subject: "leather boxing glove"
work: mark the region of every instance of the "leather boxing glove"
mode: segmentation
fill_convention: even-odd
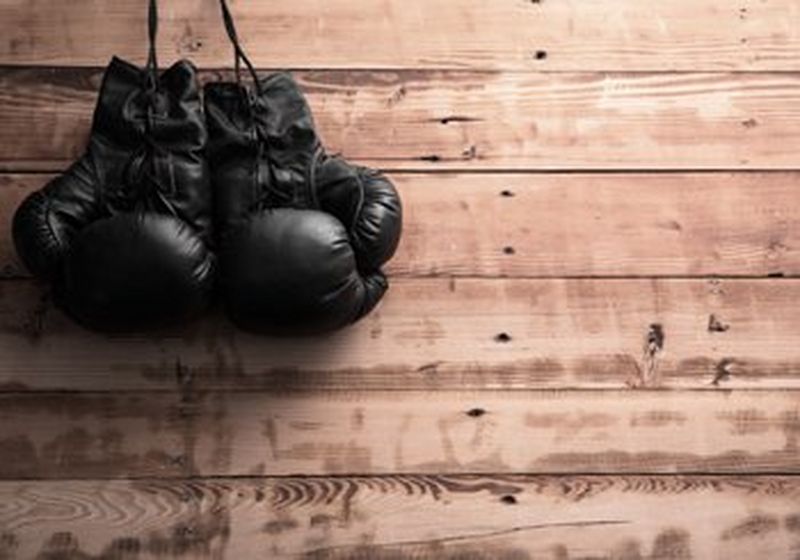
[[[394,254],[401,232],[402,213],[400,200],[392,184],[380,173],[327,156],[318,138],[308,104],[291,76],[282,72],[260,80],[241,48],[225,0],[221,0],[225,24],[237,55],[237,81],[206,84],[205,92],[206,114],[209,133],[209,156],[220,237],[220,284],[227,309],[233,321],[245,329],[283,334],[312,333],[336,329],[360,318],[376,306],[389,285],[379,268]],[[250,88],[240,82],[239,63],[244,60],[255,82]]]
[[[215,259],[207,246],[211,239],[211,191],[204,151],[207,137],[195,68],[187,61],[179,61],[159,76],[154,49],[156,26],[155,0],[150,1],[150,32],[151,48],[147,68],[142,70],[115,57],[105,71],[86,152],[65,173],[29,196],[16,211],[13,223],[14,244],[22,260],[34,275],[52,284],[56,303],[78,322],[90,328],[105,331],[137,330],[184,320],[204,309],[211,295]]]

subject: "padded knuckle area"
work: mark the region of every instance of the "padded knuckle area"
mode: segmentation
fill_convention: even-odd
[[[214,264],[213,258],[198,235],[184,223],[170,216],[154,214],[121,215],[99,221],[84,229],[75,240],[67,261],[64,290],[72,313],[82,322],[105,329],[113,329],[117,326],[160,324],[180,320],[202,309],[211,288]]]
[[[279,209],[261,213],[254,216],[232,236],[231,242],[227,244],[228,251],[241,252],[243,257],[242,266],[247,266],[248,261],[270,260],[275,267],[280,262],[285,266],[296,266],[298,272],[325,274],[331,274],[330,266],[354,263],[353,251],[345,228],[336,218],[326,213],[310,210]]]
[[[335,218],[325,213],[309,210],[279,209],[264,212],[255,216],[230,237],[222,250],[222,286],[227,305],[234,319],[245,327],[258,329],[272,325],[305,324],[310,327],[319,327],[323,322],[340,318],[349,319],[361,305],[363,286],[355,265],[355,258],[344,226]]]

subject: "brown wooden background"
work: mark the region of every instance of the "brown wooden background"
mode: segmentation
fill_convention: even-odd
[[[82,151],[102,68],[115,53],[141,63],[145,54],[145,0],[0,0],[0,508],[0,559],[303,558],[348,559],[797,559],[800,554],[800,4],[797,0],[325,0],[231,1],[247,47],[260,68],[295,68],[331,151],[388,170],[399,186],[407,211],[405,237],[390,270],[393,287],[379,310],[355,327],[323,340],[278,342],[241,334],[218,315],[179,331],[139,337],[104,337],[81,331],[57,312],[15,259],[8,226],[17,203]],[[164,0],[160,40],[162,63],[189,55],[214,80],[231,66],[231,54],[213,0]]]

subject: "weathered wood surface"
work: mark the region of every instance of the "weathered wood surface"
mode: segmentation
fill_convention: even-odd
[[[28,281],[0,281],[0,388],[8,392],[47,389],[104,391],[134,389],[173,390],[188,378],[201,389],[338,389],[585,388],[658,387],[704,389],[733,388],[800,388],[800,350],[796,303],[800,298],[799,279],[731,280],[618,280],[396,279],[379,309],[355,326],[325,338],[286,340],[247,335],[233,328],[217,313],[192,326],[140,336],[102,336],[80,329],[43,298],[43,292]]]
[[[101,478],[154,476],[287,475],[429,473],[800,473],[800,391],[477,391],[297,392],[206,393],[187,389],[182,394],[114,393],[17,394],[0,396],[0,478]]]
[[[405,212],[404,234],[398,253],[386,269],[391,276],[566,277],[671,276],[759,276],[800,274],[800,206],[797,193],[800,183],[799,173],[772,172],[766,173],[630,174],[444,174],[397,173],[393,175],[403,200]],[[0,232],[10,232],[12,215],[24,196],[45,184],[52,175],[0,175]],[[0,270],[6,278],[26,275],[15,254],[10,234],[0,236]]]
[[[359,325],[324,339],[280,341],[239,333],[217,312],[186,328],[143,335],[109,337],[87,333],[67,320],[29,279],[0,282],[0,560],[201,558],[462,559],[796,559],[800,546],[800,337],[796,316],[800,279],[755,277],[800,275],[797,189],[800,165],[800,9],[794,0],[605,1],[601,2],[392,0],[368,3],[349,0],[231,1],[242,37],[259,68],[296,67],[329,149],[354,160],[392,171],[406,203],[406,235],[390,271],[394,286],[378,310]],[[103,67],[113,53],[140,63],[145,55],[144,2],[104,0],[0,0],[0,193],[0,277],[24,277],[8,235],[13,208],[47,176],[66,167],[83,149]],[[232,58],[214,1],[178,0],[161,3],[160,61],[189,56],[203,67],[203,81],[228,77]],[[499,171],[562,171],[566,173],[503,173]]]
[[[676,560],[724,558],[732,560],[791,559],[800,544],[800,481],[792,477],[628,476],[492,476],[488,477],[418,475],[414,476],[204,480],[169,482],[150,480],[99,482],[0,482],[0,557],[10,560],[32,558],[68,558],[118,560],[169,558],[212,558],[219,559],[274,558],[402,560],[420,559],[531,560],[557,560],[585,558]]]
[[[797,70],[800,66],[800,35],[797,5],[791,0],[731,2],[727,0],[672,0],[668,2],[643,2],[639,0],[608,0],[584,3],[530,0],[499,2],[464,0],[456,6],[445,0],[392,0],[380,2],[277,0],[269,2],[231,1],[244,44],[257,64],[271,67],[478,68],[550,70]],[[0,64],[36,64],[103,65],[112,52],[139,60],[145,56],[145,5],[131,0],[73,0],[69,2],[5,0],[0,4],[0,16],[5,32],[0,47]],[[233,62],[215,1],[177,0],[161,3],[160,55],[166,61],[184,55],[205,66],[228,66]]]
[[[443,71],[306,71],[298,73],[329,149],[361,162],[389,169],[725,169],[797,169],[800,165],[800,80],[799,74],[777,73],[678,74],[672,73],[573,73],[562,74]],[[0,141],[0,168],[7,170],[60,170],[83,149],[101,76],[98,70],[0,68]],[[216,79],[217,73],[205,73],[204,79]]]

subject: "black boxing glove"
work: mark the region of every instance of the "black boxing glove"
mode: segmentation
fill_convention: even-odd
[[[209,158],[214,186],[220,244],[220,285],[231,319],[245,329],[286,334],[328,331],[352,323],[373,309],[389,286],[380,268],[395,252],[400,236],[402,217],[400,200],[392,184],[380,173],[327,156],[317,136],[309,106],[291,75],[279,73],[260,80],[239,45],[225,1],[221,1],[227,29],[236,49],[237,59],[245,61],[254,79],[252,90],[238,81],[207,84],[205,91],[206,113],[209,132]]]
[[[260,82],[261,95],[255,99],[256,117],[261,137],[266,139],[267,155],[274,167],[275,190],[282,192],[307,192],[304,203],[334,215],[346,228],[360,271],[375,272],[393,256],[399,242],[402,226],[402,209],[399,197],[392,183],[381,173],[375,170],[351,164],[340,158],[327,155],[316,131],[311,110],[298,85],[288,73],[275,73]]]
[[[362,275],[357,269],[355,256],[345,228],[335,217],[325,212],[288,208],[276,208],[256,212],[240,227],[230,231],[221,247],[222,288],[230,316],[241,327],[249,330],[277,334],[312,334],[333,330],[358,319],[374,307],[388,287],[384,277],[380,273]]]
[[[215,259],[207,246],[211,239],[211,192],[204,152],[207,137],[195,68],[187,61],[179,61],[159,77],[155,57],[155,3],[151,0],[150,21],[151,50],[147,68],[143,70],[115,57],[105,71],[86,152],[65,173],[29,196],[16,211],[13,223],[14,244],[22,260],[35,276],[52,284],[56,303],[77,321],[90,328],[105,331],[135,330],[168,324],[190,318],[206,307],[211,295]]]

